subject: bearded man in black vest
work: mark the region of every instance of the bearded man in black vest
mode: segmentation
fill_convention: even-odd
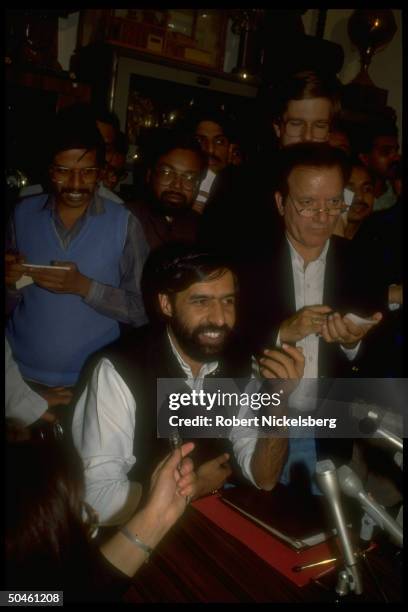
[[[186,391],[202,388],[208,377],[243,379],[251,377],[252,363],[250,355],[241,353],[234,331],[236,318],[237,279],[225,259],[180,245],[168,245],[162,252],[154,255],[147,266],[145,292],[154,297],[149,304],[157,307],[162,323],[135,330],[95,356],[83,373],[84,386],[76,406],[73,422],[74,441],[84,461],[87,502],[99,513],[100,524],[111,525],[125,521],[140,502],[141,489],[155,462],[170,451],[168,439],[157,439],[157,379],[162,378],[178,379]],[[241,439],[233,444],[227,439],[198,440],[194,462],[198,473],[194,498],[206,495],[222,487],[234,468],[240,466],[257,487],[272,489],[277,482],[287,454],[287,439],[271,436],[250,441],[248,445]],[[262,378],[299,378],[303,375],[304,359],[301,351],[285,345],[282,351],[267,351],[259,364]]]

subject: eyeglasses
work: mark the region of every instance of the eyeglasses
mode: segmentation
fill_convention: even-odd
[[[317,140],[326,140],[329,132],[329,122],[323,120],[310,123],[300,119],[288,119],[282,121],[285,127],[285,131],[288,136],[298,137],[303,135],[310,125],[312,137]]]
[[[310,218],[314,216],[319,213],[324,212],[331,216],[336,216],[345,211],[347,208],[342,198],[335,198],[326,202],[326,206],[322,208],[315,206],[316,202],[312,199],[303,200],[300,202],[301,208],[297,207],[292,197],[288,193],[288,197],[291,201],[297,213],[303,217]]]
[[[155,171],[161,184],[165,186],[169,185],[178,178],[180,178],[182,186],[187,190],[191,190],[197,186],[201,179],[194,173],[180,173],[171,168],[167,166],[159,166]]]
[[[67,167],[58,165],[51,166],[51,171],[54,178],[57,182],[65,182],[72,177],[73,173],[79,173],[82,181],[86,183],[91,183],[96,181],[98,177],[99,171],[99,167],[72,168]]]

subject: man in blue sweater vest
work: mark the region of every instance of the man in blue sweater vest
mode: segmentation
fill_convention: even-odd
[[[99,196],[96,191],[104,162],[104,143],[96,127],[87,114],[73,107],[60,111],[53,134],[49,173],[51,189],[49,193],[24,199],[17,206],[8,228],[6,264],[6,283],[17,299],[17,303],[8,321],[6,332],[15,359],[24,378],[29,382],[50,387],[75,385],[82,366],[88,355],[119,337],[119,322],[139,326],[147,322],[140,290],[140,280],[143,266],[149,250],[140,223],[125,207]]]

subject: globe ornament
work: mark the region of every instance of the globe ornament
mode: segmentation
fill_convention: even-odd
[[[392,40],[397,30],[397,27],[392,9],[376,10],[378,9],[358,9],[353,12],[348,22],[348,32],[350,40],[358,49],[360,54],[361,68],[359,73],[352,82],[363,85],[375,86],[368,73],[369,66],[374,55],[385,48]]]

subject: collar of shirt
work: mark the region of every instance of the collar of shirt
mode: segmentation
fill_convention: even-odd
[[[105,207],[103,201],[103,199],[96,191],[87,209],[85,214],[88,214],[94,216],[102,214],[105,212]],[[50,194],[47,199],[45,203],[43,208],[55,212],[57,211],[56,206],[56,201],[54,195]]]
[[[195,379],[192,373],[191,367],[187,364],[178,351],[173,342],[169,332],[169,328],[167,328],[167,333],[170,344],[172,351],[181,367],[187,378],[187,384],[192,387],[199,380],[203,381],[204,377],[216,370],[218,366],[218,361],[204,363],[201,368],[197,377]]]
[[[124,203],[123,199],[118,196],[118,194],[108,188],[101,182],[97,188],[96,192],[96,196],[100,198],[104,198],[109,200],[113,202],[122,204]]]
[[[289,246],[292,263],[304,270],[304,260],[301,255],[300,255],[292,244],[287,234],[286,238],[288,242]],[[319,262],[325,264],[330,241],[331,240],[327,240],[322,251],[318,257],[313,261],[309,263],[314,264],[315,262]]]
[[[382,195],[375,199],[373,209],[374,211],[387,209],[391,207],[396,203],[397,197],[392,187],[392,184],[388,181],[386,181],[386,190]]]

